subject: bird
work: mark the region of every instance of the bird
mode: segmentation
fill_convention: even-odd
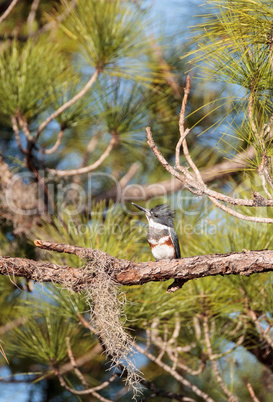
[[[151,251],[154,257],[158,261],[164,259],[177,259],[181,257],[180,247],[178,237],[174,229],[174,219],[175,213],[169,208],[167,204],[161,204],[156,206],[151,209],[147,209],[134,203],[132,203],[135,207],[144,212],[148,221],[149,227],[147,235],[148,242],[151,248]]]

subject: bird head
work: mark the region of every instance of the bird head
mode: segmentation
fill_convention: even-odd
[[[162,204],[158,205],[151,209],[147,209],[138,205],[134,203],[132,203],[133,205],[143,212],[144,212],[150,225],[157,224],[159,224],[170,227],[174,228],[174,217],[175,215],[173,211],[169,208],[167,204]]]

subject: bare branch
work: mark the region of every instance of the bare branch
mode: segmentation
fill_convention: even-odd
[[[254,322],[257,329],[261,335],[266,341],[267,343],[272,349],[273,351],[273,341],[270,337],[266,331],[260,323],[254,310],[253,310],[249,308],[248,307],[247,314],[253,321]]]
[[[210,189],[206,186],[201,173],[191,158],[186,141],[186,137],[189,133],[190,129],[185,130],[184,124],[185,122],[185,110],[190,89],[190,77],[187,75],[187,81],[181,108],[179,123],[180,138],[176,146],[175,155],[175,169],[167,162],[155,144],[150,127],[146,128],[148,144],[163,167],[176,178],[181,181],[182,185],[195,195],[199,196],[204,194],[208,196],[213,203],[219,208],[228,213],[241,219],[257,222],[269,223],[273,223],[273,219],[256,217],[250,217],[238,212],[220,203],[223,202],[233,205],[242,206],[257,206],[257,199],[242,199],[228,196]],[[260,135],[258,135],[257,129],[253,119],[253,95],[251,94],[249,102],[249,118],[253,130],[264,146],[264,142]],[[181,145],[183,145],[184,154],[189,165],[192,169],[195,175],[195,177],[190,173],[186,167],[180,165],[180,153]],[[259,206],[266,206],[273,205],[273,199],[266,189],[265,182],[264,187],[269,199],[264,199],[261,195],[259,199]],[[273,186],[273,182],[268,171],[267,174],[269,181]],[[266,153],[264,157],[266,158]],[[178,169],[180,173],[177,172]]]
[[[185,116],[185,112],[188,96],[190,92],[190,76],[188,75],[186,79],[186,88],[184,89],[184,93],[180,114],[179,124],[180,138],[176,146],[175,157],[175,167],[179,170],[183,172],[183,170],[181,170],[180,159],[180,152],[181,146],[183,143],[183,149],[186,145],[186,140],[185,142],[186,137],[190,132],[189,128],[185,130],[184,126]],[[185,154],[185,150],[184,149],[184,153],[189,164],[193,169],[195,172],[195,168],[192,165],[191,157],[190,159],[189,157],[189,153]]]
[[[147,142],[150,147],[159,161],[167,171],[182,182],[185,187],[186,188],[191,192],[196,195],[202,195],[203,193],[202,189],[198,190],[195,190],[196,186],[196,182],[193,177],[188,171],[188,169],[180,166],[180,172],[184,173],[183,174],[183,175],[176,171],[166,160],[156,145],[152,136],[151,128],[150,127],[146,127],[147,138],[148,138]]]
[[[223,161],[208,168],[200,170],[203,182],[208,183],[218,179],[224,179],[237,172],[247,167],[249,160],[253,159],[255,155],[255,151],[254,147],[250,146],[247,149],[235,155],[232,159]],[[183,184],[180,180],[173,178],[173,179],[161,181],[152,184],[142,185],[141,191],[142,200],[147,200],[154,197],[164,196],[170,193],[177,192],[183,188]],[[133,201],[140,196],[139,188],[135,186],[126,187],[126,201]],[[98,199],[110,199],[119,200],[119,190],[114,186],[112,189],[98,196]],[[264,199],[263,200],[264,205],[273,205],[273,201]],[[251,200],[252,204],[247,206],[257,206],[256,200]]]
[[[40,2],[40,0],[33,0],[31,7],[31,9],[29,14],[27,20],[28,33],[31,34],[33,31],[33,25],[36,15]]]
[[[150,127],[147,127],[146,129],[148,141],[147,142],[159,161],[167,171],[180,180],[186,188],[194,194],[199,195],[206,194],[211,200],[215,205],[224,211],[237,217],[243,219],[256,222],[269,223],[273,223],[273,219],[268,218],[250,217],[237,212],[228,207],[221,204],[218,200],[229,203],[233,205],[248,206],[257,206],[257,202],[255,200],[241,199],[228,196],[222,194],[208,188],[202,183],[201,183],[190,174],[186,168],[182,167],[179,169],[182,174],[178,173],[166,160],[161,153],[155,144],[152,135]],[[265,204],[273,205],[273,200],[266,200]],[[264,207],[264,204],[259,205]]]
[[[213,204],[225,212],[229,213],[229,214],[238,218],[241,219],[254,222],[267,223],[273,223],[273,219],[269,218],[265,218],[248,216],[244,214],[238,212],[233,209],[222,204],[217,200],[211,197],[209,197]]]
[[[199,170],[193,161],[190,155],[187,144],[186,137],[186,135],[182,143],[183,148],[183,152],[185,156],[187,161],[194,172],[196,176],[198,181],[204,185],[204,182],[202,178],[202,174],[199,171]]]
[[[64,131],[62,130],[60,130],[58,134],[58,135],[57,139],[55,143],[51,148],[47,149],[43,149],[42,148],[41,153],[45,154],[49,155],[47,154],[51,154],[53,153],[57,150],[61,143],[63,137]]]
[[[186,387],[190,389],[197,395],[204,399],[205,401],[210,402],[214,402],[212,398],[211,398],[204,392],[199,389],[196,385],[192,384],[182,376],[175,370],[163,362],[159,360],[154,356],[146,350],[140,346],[138,344],[134,343],[134,348],[140,353],[141,353],[147,357],[156,364],[175,378],[175,379]]]
[[[165,339],[163,340],[159,334],[158,327],[157,329],[158,324],[158,320],[154,318],[150,334],[151,339],[153,344],[159,348],[160,352],[159,357],[158,355],[157,360],[161,360],[165,353],[166,352],[168,356],[173,363],[173,369],[179,368],[194,376],[198,375],[205,370],[205,363],[206,362],[202,361],[198,369],[194,370],[186,365],[179,362],[179,357],[178,352],[184,351],[189,351],[192,349],[188,344],[185,348],[177,347],[175,340],[178,337],[181,326],[181,323],[177,316],[175,328],[171,337],[169,340]]]
[[[10,4],[8,8],[6,10],[2,15],[0,18],[0,24],[6,19],[18,2],[18,0],[13,0]]]
[[[252,385],[248,382],[247,385],[248,390],[252,400],[254,401],[252,402],[260,402],[258,398],[257,398],[253,389]]]
[[[171,71],[170,67],[164,58],[160,46],[158,46],[154,39],[155,38],[151,38],[151,45],[155,55],[164,74],[166,78],[166,80],[173,92],[174,96],[176,99],[180,99],[181,97],[182,88],[180,87],[175,78],[175,76]]]
[[[228,397],[228,401],[231,402],[237,402],[238,398],[232,394],[226,386],[219,370],[216,362],[212,359],[213,353],[210,338],[208,322],[208,318],[206,314],[203,318],[203,323],[205,339],[206,344],[208,353],[212,366],[214,372],[218,383],[226,396]]]
[[[14,116],[11,117],[12,126],[15,136],[15,137],[18,147],[22,153],[26,154],[27,152],[28,151],[24,148],[23,147],[21,142],[19,130],[16,117]]]
[[[55,373],[57,376],[61,385],[62,386],[67,390],[73,394],[78,395],[84,395],[91,394],[99,400],[103,402],[112,402],[112,400],[104,398],[99,394],[96,392],[97,388],[102,389],[106,387],[110,384],[110,380],[105,382],[100,385],[100,386],[87,389],[80,391],[78,391],[68,386],[63,377],[56,368],[55,370]]]
[[[68,336],[66,339],[66,342],[68,354],[70,361],[75,373],[83,385],[87,390],[88,386],[88,385],[83,375],[78,368],[71,348],[70,339]]]
[[[84,377],[78,368],[78,367],[72,352],[69,338],[67,336],[66,341],[68,352],[69,357],[71,365],[73,368],[75,373],[85,388],[85,390],[78,391],[74,389],[67,385],[60,370],[54,367],[54,372],[58,377],[61,385],[66,389],[73,394],[78,395],[84,395],[91,394],[101,401],[106,402],[111,402],[111,400],[105,398],[96,392],[105,388],[111,384],[116,378],[117,374],[111,375],[110,379],[95,387],[89,388],[87,383]]]
[[[82,365],[91,360],[94,356],[103,351],[103,348],[99,342],[92,350],[83,356],[75,360],[71,350],[70,345],[68,347],[68,351],[70,359],[70,363],[68,363],[63,366],[58,370],[61,375],[67,372],[72,370],[74,367],[78,367]],[[185,397],[182,395],[178,395],[174,393],[165,391],[156,387],[153,383],[143,379],[141,379],[141,383],[146,387],[152,391],[152,393],[158,396],[165,397],[171,399],[175,399],[179,401],[191,402],[195,402],[195,400],[191,398]],[[78,316],[80,320],[85,327],[90,330],[91,333],[96,333],[96,330],[90,326],[89,322],[80,314]],[[109,380],[103,383],[96,387],[97,391],[104,388],[112,382],[118,375],[114,374]],[[120,367],[121,371],[124,367]],[[68,391],[69,389],[65,386]],[[84,382],[81,380],[82,384]],[[82,375],[80,372],[80,376]],[[94,388],[91,389],[94,390]]]
[[[32,136],[31,136],[27,122],[25,118],[21,113],[17,113],[18,123],[19,121],[20,126],[22,129],[26,137],[29,141],[32,141]]]
[[[36,143],[39,137],[42,132],[47,126],[48,124],[76,102],[83,97],[92,86],[95,82],[99,75],[100,72],[97,68],[89,80],[82,89],[82,90],[77,93],[74,97],[65,103],[60,107],[45,120],[39,127],[34,137],[33,142]]]
[[[257,207],[257,202],[254,200],[236,198],[224,195],[208,188],[202,183],[201,183],[189,173],[187,169],[182,166],[180,170],[181,174],[174,169],[166,160],[157,147],[153,139],[150,127],[147,127],[146,129],[148,141],[147,142],[156,156],[159,161],[165,169],[175,177],[181,181],[185,188],[186,188],[194,194],[197,195],[201,195],[205,194],[210,197],[225,202],[229,203],[232,205],[246,206],[253,207]],[[261,203],[260,202],[259,206],[273,206],[273,200],[269,200],[263,199],[265,201]],[[249,219],[254,221],[259,222],[273,223],[273,220],[265,220],[262,218],[256,218],[252,219]]]
[[[84,174],[92,171],[98,168],[104,161],[107,158],[114,147],[114,145],[118,142],[118,138],[117,136],[113,136],[108,146],[104,152],[98,159],[98,160],[91,165],[85,167],[77,168],[79,169],[66,170],[48,169],[48,172],[54,175],[56,175],[60,177],[72,176]]]

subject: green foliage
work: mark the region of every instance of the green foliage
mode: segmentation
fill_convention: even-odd
[[[73,39],[77,41],[87,60],[90,65],[97,69],[111,71],[119,75],[128,75],[133,71],[136,73],[138,69],[144,73],[144,70],[139,62],[145,60],[143,52],[144,52],[145,36],[144,32],[145,22],[145,12],[135,4],[118,0],[111,1],[103,0],[84,0],[78,3],[77,9],[71,11],[69,16],[62,26],[63,30]],[[63,1],[64,6],[69,7],[68,3]]]
[[[76,244],[83,247],[89,247],[101,250],[115,257],[134,260],[139,257],[142,244],[138,243],[143,237],[144,231],[142,226],[138,225],[136,219],[131,218],[121,207],[112,203],[106,208],[105,202],[100,202],[92,207],[91,217],[79,213],[79,211],[68,205],[59,205],[62,214],[61,219],[58,217],[53,217],[53,223],[44,222],[43,226],[35,231],[32,235],[42,240],[51,240],[57,242]],[[49,257],[60,262],[61,257],[55,253]],[[65,255],[66,261],[73,261],[76,257]],[[148,257],[145,254],[143,258]]]
[[[191,155],[199,167],[213,166],[224,155],[229,158],[250,144],[255,146],[256,157],[249,161],[248,178],[238,174],[233,180],[213,183],[224,192],[250,198],[254,190],[266,196],[257,175],[252,172],[260,164],[264,143],[269,158],[273,155],[270,137],[260,144],[249,120],[249,95],[253,97],[253,120],[260,131],[271,117],[273,81],[271,67],[272,1],[222,0],[209,2],[210,13],[202,16],[194,29],[196,49],[174,46],[174,38],[167,38],[158,55],[155,51],[160,39],[149,37],[149,14],[134,1],[80,0],[74,9],[64,0],[54,19],[60,21],[59,28],[50,30],[50,35],[38,31],[34,40],[4,42],[0,54],[0,118],[3,124],[9,124],[11,116],[21,113],[34,128],[42,118],[58,108],[77,93],[90,73],[90,66],[104,72],[89,92],[55,120],[66,129],[58,153],[50,157],[50,167],[86,164],[96,159],[109,141],[110,134],[118,133],[119,141],[102,170],[119,179],[137,159],[142,161],[142,171],[134,177],[135,183],[155,183],[170,178],[147,148],[145,141],[145,126],[151,125],[156,140],[165,156],[173,163],[173,152],[179,135],[178,119],[183,91],[186,59],[199,69],[192,82],[187,111],[187,126],[192,128],[188,143]],[[257,339],[257,330],[248,316],[245,297],[253,310],[263,314],[261,322],[265,326],[272,321],[272,275],[268,273],[248,277],[211,277],[188,282],[175,294],[166,294],[168,283],[149,283],[142,286],[122,287],[117,300],[114,293],[113,303],[121,302],[126,294],[127,304],[121,318],[117,312],[115,316],[140,343],[147,341],[145,330],[158,332],[159,336],[170,338],[179,321],[180,328],[173,344],[176,348],[192,346],[180,355],[179,360],[196,370],[208,353],[204,338],[203,318],[208,317],[213,353],[225,353],[247,331],[248,340]],[[4,349],[11,362],[11,370],[18,372],[32,371],[33,362],[42,364],[43,375],[52,374],[52,365],[61,365],[68,361],[66,340],[69,336],[75,357],[84,356],[98,341],[80,324],[79,315],[89,320],[89,309],[93,307],[91,286],[86,294],[78,294],[51,284],[35,284],[33,292],[23,292],[27,287],[25,281],[2,277],[0,284],[1,326],[23,316],[27,320],[1,336]],[[146,237],[146,221],[144,217],[136,218],[122,205],[93,204],[93,197],[106,191],[109,185],[107,180],[92,177],[91,210],[84,196],[75,207],[61,191],[55,197],[58,213],[27,234],[30,241],[37,238],[99,249],[119,258],[137,261],[152,259]],[[178,210],[176,227],[180,240],[183,257],[196,255],[253,249],[273,248],[273,233],[267,225],[241,222],[216,210],[206,200],[193,198],[182,191],[169,200]],[[217,361],[227,384],[243,401],[250,397],[242,385],[247,381],[253,382],[255,391],[264,401],[268,397],[260,386],[264,367],[256,362],[250,352],[261,345],[245,343]],[[33,258],[33,248],[14,235],[11,226],[0,231],[1,251],[5,254]],[[178,383],[155,364],[140,358],[141,371],[161,388],[163,383],[172,392],[182,392]],[[208,361],[206,368],[198,378],[182,374],[218,401],[226,400]],[[90,384],[97,385],[105,379],[104,356],[96,357],[85,367],[81,367]],[[38,251],[35,258],[82,268],[84,262],[75,256]],[[116,321],[111,319],[111,310],[103,303],[97,312],[107,332],[109,322],[117,329]],[[39,156],[35,149],[32,158],[36,168],[49,167],[48,156]],[[263,208],[239,209],[249,215],[272,216],[272,211]],[[89,182],[83,177],[70,183],[68,178],[64,185],[78,188],[89,189]],[[50,128],[46,128],[41,139],[43,143],[54,144],[56,139]],[[101,279],[102,288],[97,287],[98,297],[102,294],[107,303],[107,282]],[[89,156],[87,148],[90,139],[96,137],[100,141]],[[7,153],[15,161],[17,149],[11,139]],[[19,30],[19,35],[27,32],[26,22],[27,14],[25,10]],[[169,84],[170,74],[176,80],[178,95]],[[153,199],[149,207],[167,200]],[[156,357],[158,353],[156,345],[149,348]],[[98,271],[104,261],[95,261]],[[40,14],[37,19],[37,30],[42,20]],[[1,133],[3,150],[7,149]],[[163,357],[163,362],[170,363],[168,357]],[[187,55],[185,59],[179,59],[182,53]]]
[[[51,92],[54,86],[58,85],[66,79],[68,70],[67,64],[58,50],[57,46],[42,40],[36,42],[30,39],[23,45],[15,41],[4,51],[0,53],[0,105],[1,113],[7,118],[20,114],[24,116],[29,123],[47,109],[51,102]]]
[[[168,322],[168,326],[174,325],[176,313],[181,314],[181,320],[186,322],[204,311],[202,300],[206,300],[206,306],[214,317],[227,317],[231,314],[240,313],[244,308],[242,304],[242,288],[246,291],[251,300],[256,301],[257,305],[265,307],[264,300],[271,300],[272,286],[272,275],[269,273],[261,275],[254,275],[248,278],[235,276],[215,277],[200,279],[185,284],[181,292],[177,292],[173,294],[166,294],[165,292],[169,283],[158,284],[154,283],[145,284],[140,287],[126,288],[127,296],[129,302],[127,316],[132,325],[150,325],[155,317],[161,317],[163,323]],[[206,254],[222,253],[254,249],[273,249],[273,234],[271,229],[268,225],[241,221],[233,217],[228,217],[220,211],[216,212],[208,202],[186,198],[183,204],[177,212],[177,220],[176,229],[180,240],[182,257]],[[247,188],[246,184],[240,188],[236,188],[238,196],[243,196],[243,190]],[[252,214],[261,213],[252,209]],[[260,289],[264,290],[263,296],[260,295]],[[251,211],[242,211],[251,215]],[[269,304],[267,308],[271,311]]]
[[[18,328],[14,331],[16,333],[14,346],[10,349],[17,352],[20,357],[30,357],[35,361],[39,363],[53,365],[63,363],[67,358],[68,353],[67,351],[66,338],[71,339],[71,347],[74,348],[84,336],[84,331],[81,327],[77,326],[66,318],[59,316],[53,308],[43,309],[42,313],[37,310],[38,305],[33,312],[34,317],[29,320],[22,328]]]
[[[267,1],[227,0],[222,1],[212,0],[207,3],[213,9],[213,13],[204,15],[201,23],[194,28],[197,32],[193,39],[198,42],[198,49],[193,50],[190,54],[197,54],[191,62],[198,65],[205,72],[218,79],[229,83],[232,82],[250,90],[259,91],[270,90],[272,87],[272,76],[270,64],[270,50],[269,45],[271,31],[272,27],[271,23],[272,17],[272,1]]]
[[[273,79],[271,57],[272,59],[272,1],[223,0],[223,1],[212,0],[206,3],[207,13],[199,16],[199,22],[193,28],[193,35],[192,42],[194,46],[186,55],[190,64],[196,71],[198,78],[213,85],[217,82],[223,84],[223,96],[217,97],[212,101],[216,109],[226,104],[228,108],[223,112],[214,129],[218,129],[219,142],[226,144],[224,148],[228,158],[235,153],[240,151],[246,144],[254,146],[258,156],[265,152],[269,158],[272,154],[270,136],[264,135],[265,125],[269,124],[273,109],[272,99]],[[258,157],[250,162],[252,168],[257,168],[262,161]]]
[[[79,126],[85,129],[94,123],[94,119],[91,117],[94,113],[95,106],[95,102],[86,94],[75,103],[59,115],[56,119],[60,125],[61,129],[65,129]],[[51,99],[51,103],[50,107],[53,112],[75,96],[81,89],[82,84],[80,78],[75,71],[72,77],[71,75],[71,79],[61,83],[61,85],[55,86],[52,88]]]
[[[144,122],[147,117],[148,91],[139,85],[120,79],[113,78],[109,80],[102,80],[99,84],[95,96],[98,106],[98,116],[102,121],[107,132],[110,133],[117,133],[122,141],[125,137],[129,138],[135,131],[140,135],[140,130],[144,132]],[[134,145],[138,142],[135,137]]]

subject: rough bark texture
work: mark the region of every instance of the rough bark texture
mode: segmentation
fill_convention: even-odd
[[[273,270],[273,251],[269,250],[238,252],[223,254],[217,254],[192,257],[188,257],[176,260],[163,260],[155,262],[151,261],[138,263],[113,257],[101,251],[64,244],[45,242],[36,239],[35,243],[37,247],[58,252],[74,254],[85,260],[98,264],[103,260],[103,265],[107,271],[117,283],[124,285],[138,285],[152,281],[164,281],[170,279],[181,281],[181,285],[187,281],[193,279],[217,275],[241,275],[248,276],[254,273],[268,272]],[[0,273],[4,275],[24,277],[39,282],[52,282],[72,287],[76,291],[80,291],[89,283],[94,280],[93,276],[85,270],[64,265],[58,265],[46,262],[39,262],[32,260],[20,258],[0,257]]]

